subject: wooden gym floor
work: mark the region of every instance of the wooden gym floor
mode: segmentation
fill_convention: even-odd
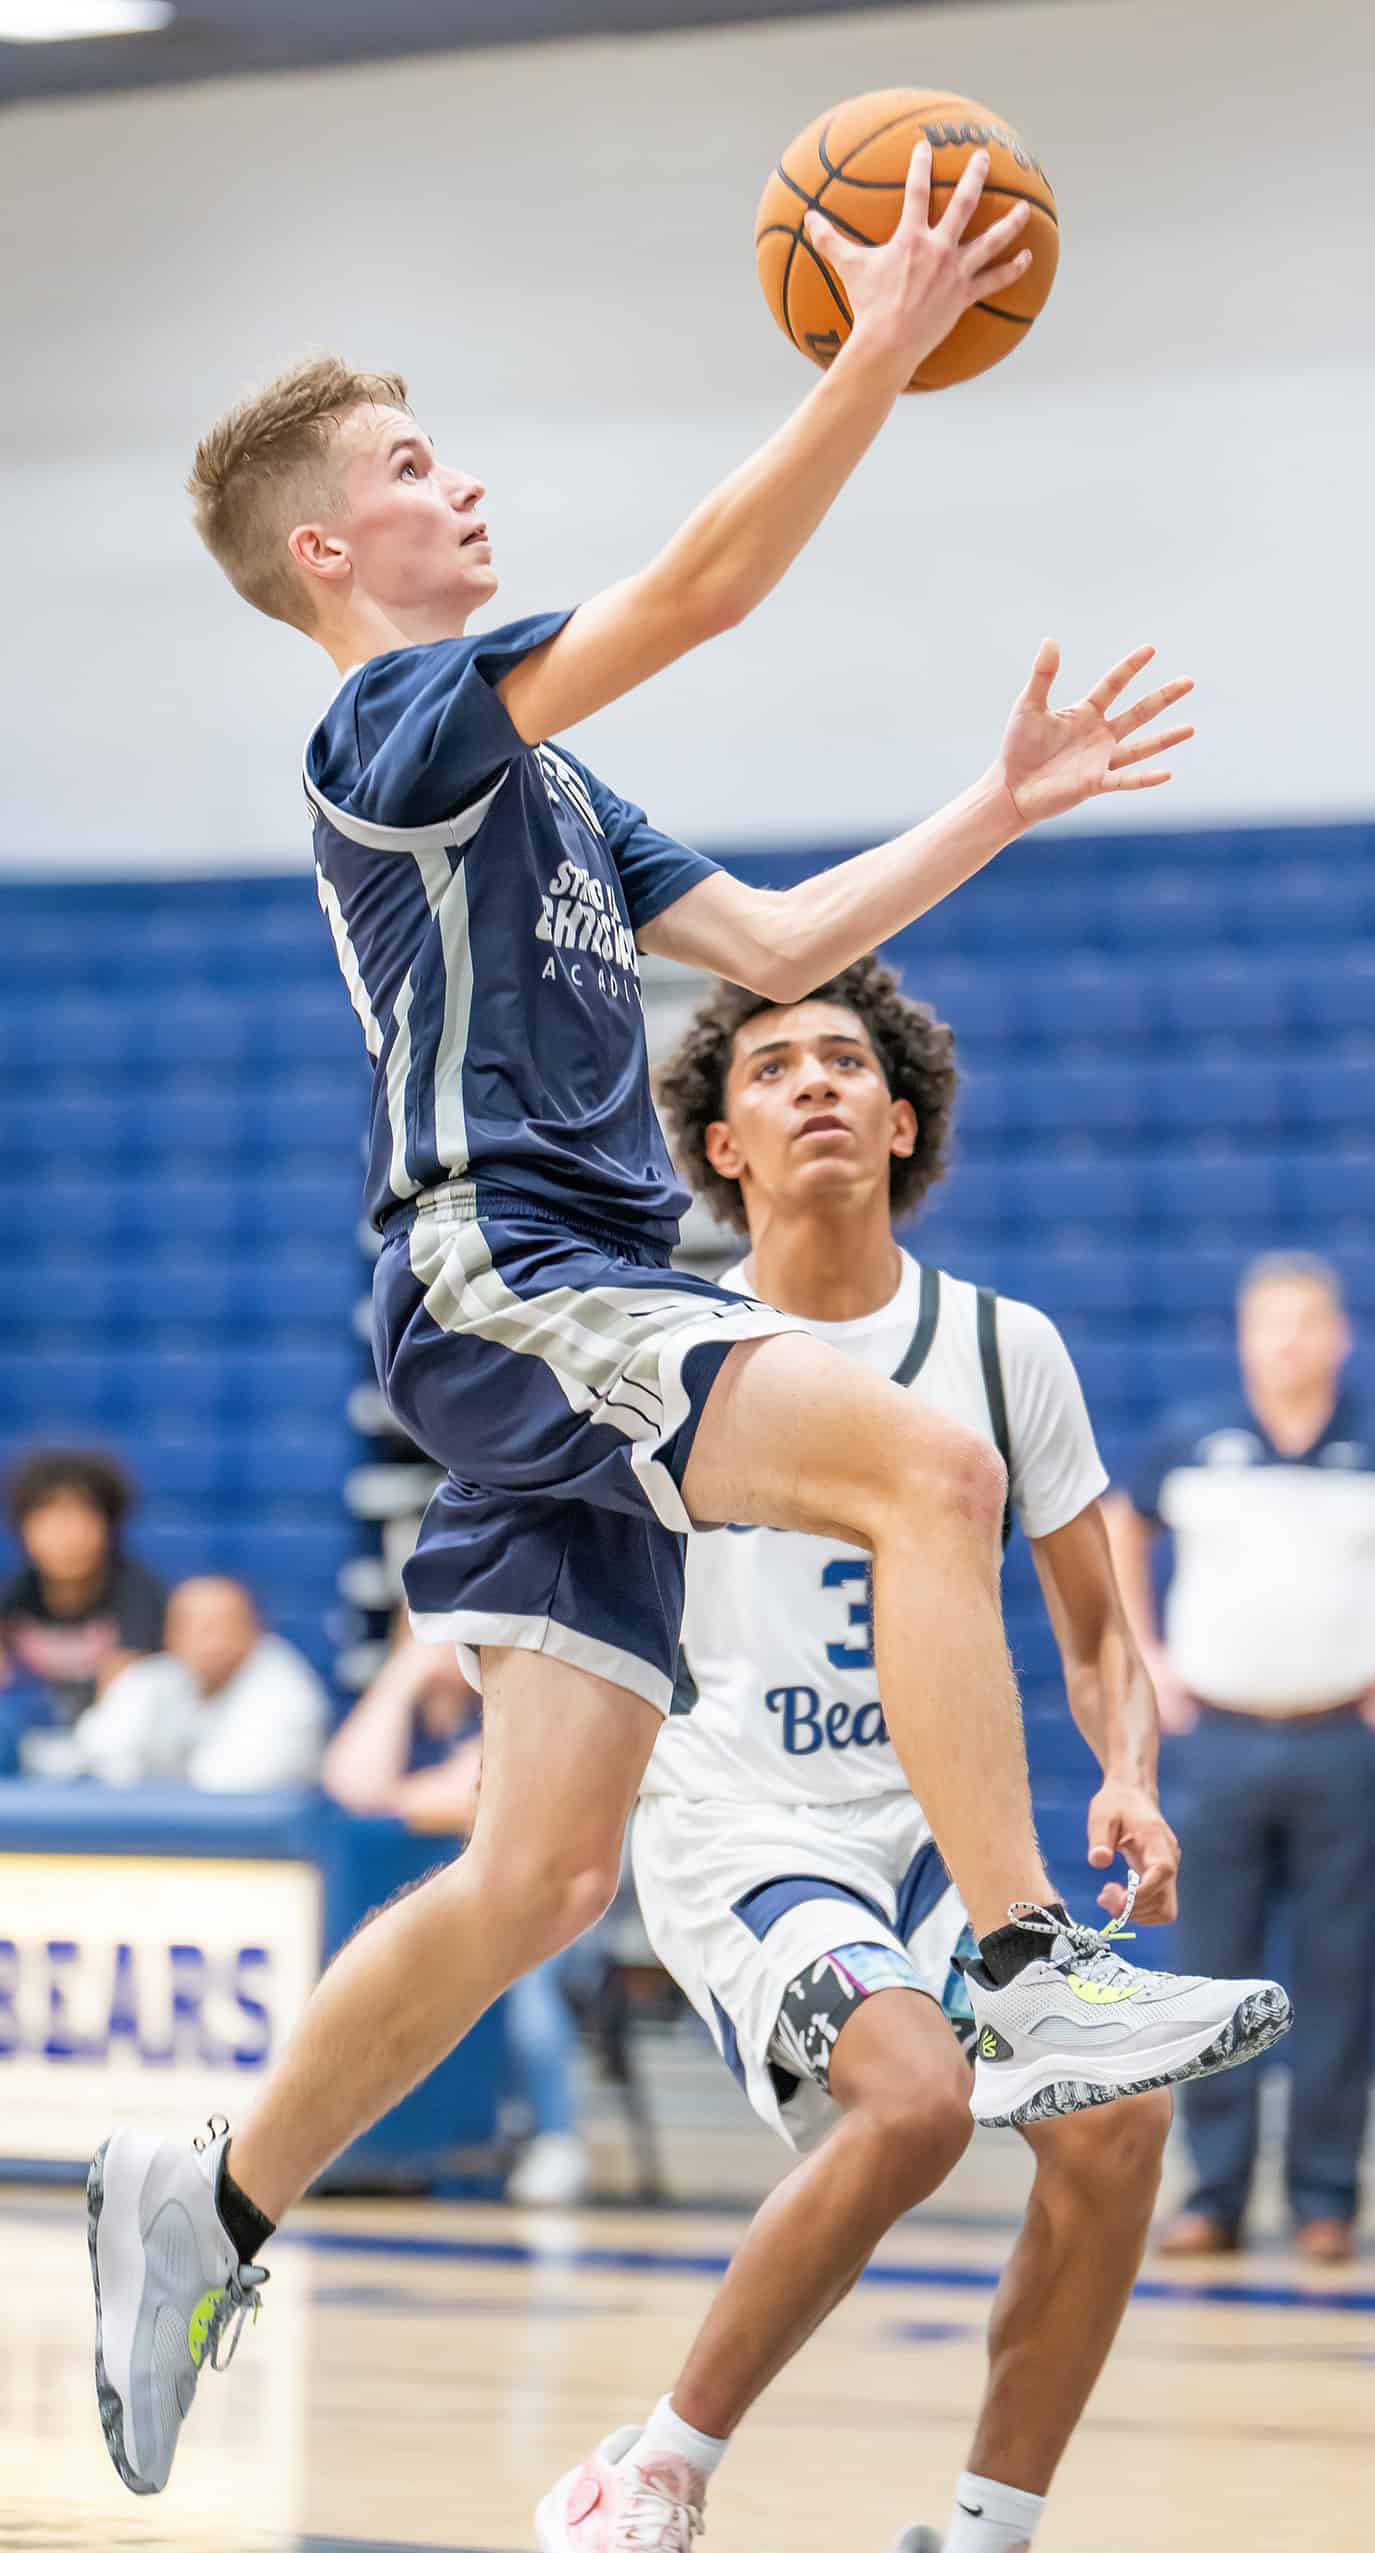
[[[660,2090],[670,2181],[691,2203],[649,2213],[616,2203],[551,2217],[487,2206],[339,2201],[314,2204],[273,2246],[266,2308],[225,2376],[206,2376],[169,2493],[148,2502],[126,2496],[107,2464],[94,2410],[83,2205],[75,2192],[0,2188],[0,2548],[69,2553],[486,2553],[531,2546],[534,2500],[599,2434],[645,2407],[670,2380],[750,2202],[777,2172],[771,2146],[698,2051],[679,2051]],[[1119,2545],[1194,2553],[1370,2553],[1375,2544],[1375,2254],[1325,2277],[1298,2270],[1274,2227],[1270,2197],[1256,2250],[1206,2276],[1149,2263],[1115,2355],[1057,2485],[1037,2553],[1106,2553]],[[1027,2175],[1019,2140],[984,2136],[940,2199],[889,2237],[874,2274],[769,2395],[734,2447],[713,2494],[709,2543],[720,2553],[883,2553],[910,2520],[944,2522],[980,2386],[982,2326]],[[592,2123],[604,2181],[621,2169],[616,2122],[599,2114]]]

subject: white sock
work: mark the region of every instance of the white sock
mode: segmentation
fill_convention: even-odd
[[[944,2542],[944,2553],[1027,2553],[1045,2505],[1045,2498],[965,2471],[956,2487],[955,2507]]]
[[[725,2455],[729,2440],[705,2435],[681,2419],[674,2410],[669,2397],[664,2397],[652,2413],[637,2444],[626,2457],[627,2464],[642,2466],[658,2455],[672,2454],[681,2458],[709,2481]]]

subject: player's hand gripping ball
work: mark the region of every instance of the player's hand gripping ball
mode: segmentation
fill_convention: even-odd
[[[971,100],[935,92],[895,89],[861,95],[818,118],[788,147],[764,188],[756,221],[756,255],[762,288],[777,322],[798,348],[823,368],[831,362],[850,332],[851,312],[842,283],[805,235],[804,220],[812,207],[848,236],[876,245],[889,240],[899,221],[912,151],[924,132],[932,145],[931,223],[939,221],[972,153],[983,147],[990,155],[989,174],[964,236],[973,240],[1023,199],[1031,208],[1016,246],[1030,250],[1030,263],[1014,281],[964,312],[943,342],[917,366],[908,388],[934,390],[971,378],[1002,360],[1023,340],[1050,293],[1058,260],[1059,234],[1054,194],[1045,173],[1015,131],[996,113]]]

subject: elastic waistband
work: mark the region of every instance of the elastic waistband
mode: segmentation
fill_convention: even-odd
[[[612,1226],[554,1208],[522,1192],[505,1189],[487,1182],[454,1180],[428,1190],[384,1216],[379,1227],[384,1241],[407,1233],[422,1219],[460,1225],[487,1220],[566,1233],[593,1242],[609,1254],[647,1265],[669,1266],[674,1237],[662,1237],[651,1228],[632,1236]]]

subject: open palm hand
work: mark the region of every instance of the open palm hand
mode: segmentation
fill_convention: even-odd
[[[1085,698],[1066,708],[1051,708],[1050,691],[1061,661],[1057,644],[1049,639],[1040,647],[1028,683],[1016,702],[1003,741],[997,770],[1024,823],[1029,826],[1066,812],[1100,794],[1159,786],[1171,777],[1167,769],[1138,769],[1189,740],[1195,731],[1190,725],[1160,729],[1153,722],[1194,688],[1189,678],[1166,683],[1129,708],[1112,714],[1116,702],[1155,655],[1149,645],[1136,650],[1111,669]],[[1143,729],[1152,729],[1133,744],[1126,741]]]

